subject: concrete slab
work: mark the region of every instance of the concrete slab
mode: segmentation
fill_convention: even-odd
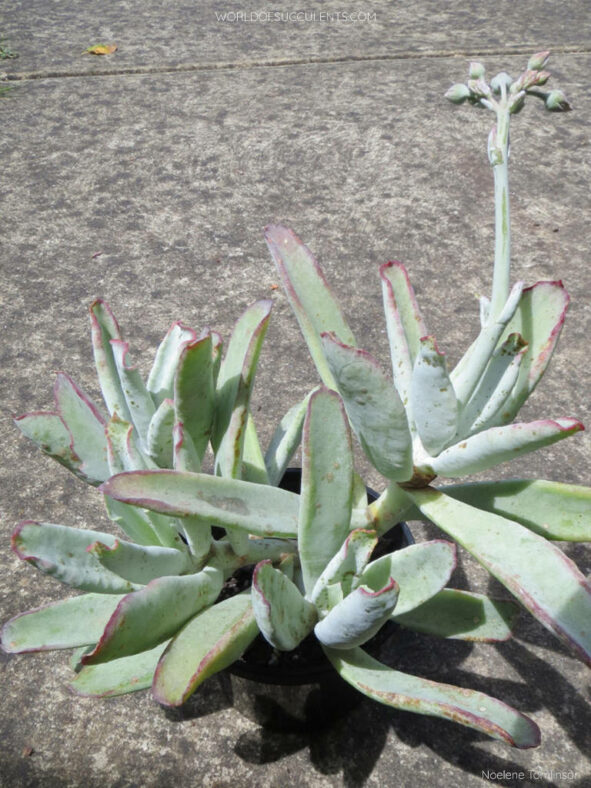
[[[11,426],[10,415],[50,406],[53,372],[63,368],[96,396],[85,309],[94,296],[104,296],[114,308],[141,368],[146,371],[152,351],[172,320],[216,327],[225,337],[244,305],[266,295],[277,302],[257,383],[256,417],[266,438],[278,417],[316,381],[261,238],[260,227],[276,219],[291,224],[317,253],[354,326],[361,344],[388,361],[376,266],[388,258],[407,262],[429,325],[453,360],[476,329],[476,295],[483,290],[492,254],[491,177],[485,155],[488,116],[448,105],[441,97],[450,82],[463,77],[464,63],[458,58],[419,58],[402,61],[272,67],[236,71],[33,80],[19,84],[11,99],[1,102],[2,211],[0,220],[2,297],[2,537],[0,584],[2,618],[63,595],[63,589],[22,564],[7,550],[14,523],[25,517],[105,528],[99,496],[36,452]],[[172,721],[144,694],[101,702],[78,702],[65,691],[69,673],[64,654],[0,659],[3,699],[0,727],[2,782],[11,786],[165,786],[177,781],[206,786],[416,786],[462,784],[540,785],[539,772],[552,775],[542,784],[583,786],[590,780],[588,671],[525,616],[515,641],[501,647],[437,644],[427,638],[412,638],[391,653],[399,667],[496,694],[533,716],[543,730],[543,745],[535,751],[516,752],[450,723],[391,712],[367,703],[323,736],[270,735],[230,710],[214,680],[198,696],[194,718]],[[563,277],[574,299],[559,354],[524,415],[576,415],[589,423],[587,345],[590,275],[587,263],[589,156],[589,55],[556,57],[553,72],[578,111],[554,118],[533,105],[517,118],[513,138],[514,275],[528,280]],[[507,467],[506,474],[590,483],[589,441],[585,434]],[[489,583],[465,557],[457,580],[486,591]],[[524,58],[487,59],[488,68],[518,71]],[[579,547],[566,550],[589,573],[589,550]],[[524,779],[482,776],[523,770]]]
[[[481,6],[453,0],[442,4],[428,0],[393,2],[382,0],[344,4],[336,0],[296,4],[283,1],[268,6],[230,0],[195,3],[178,0],[167,2],[128,0],[114,4],[90,4],[81,0],[48,3],[44,0],[15,0],[2,18],[3,32],[20,59],[2,64],[7,72],[50,72],[67,73],[112,72],[122,69],[159,71],[164,68],[214,66],[286,60],[376,58],[421,54],[511,51],[527,52],[547,48],[575,51],[588,50],[591,33],[591,20],[585,0],[565,0],[558,14],[554,3],[537,3],[529,13],[523,5],[506,0]],[[90,57],[81,54],[90,46],[103,41],[118,43],[119,49],[112,57]]]

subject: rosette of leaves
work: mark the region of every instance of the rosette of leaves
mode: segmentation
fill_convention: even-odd
[[[368,510],[366,524],[381,533],[402,519],[424,519],[432,522],[472,554],[539,621],[570,648],[585,664],[591,664],[591,583],[554,542],[559,541],[591,541],[591,488],[540,480],[492,481],[435,486],[436,477],[463,477],[542,448],[584,429],[574,418],[547,418],[527,423],[514,420],[546,370],[564,322],[569,297],[561,281],[543,281],[526,288],[521,281],[509,287],[510,223],[507,170],[510,116],[520,110],[526,94],[545,98],[534,85],[544,84],[550,75],[540,71],[549,53],[541,53],[530,60],[529,67],[514,83],[507,74],[498,75],[487,85],[481,65],[471,64],[472,77],[462,95],[496,113],[496,122],[489,139],[489,157],[495,180],[496,245],[491,299],[481,298],[481,324],[479,333],[453,370],[448,370],[445,357],[425,325],[404,265],[394,261],[380,267],[386,323],[391,352],[392,376],[386,374],[372,355],[360,348],[313,255],[291,230],[280,225],[267,228],[266,239],[286,292],[323,383],[341,394],[351,426],[371,464],[389,481],[387,489]]]
[[[293,537],[297,535],[298,553],[260,560],[254,569],[251,590],[232,597],[194,617],[166,646],[154,674],[153,694],[162,705],[180,706],[205,679],[238,657],[252,633],[259,629],[274,648],[291,651],[313,631],[338,672],[364,694],[390,706],[452,719],[519,747],[533,747],[540,741],[537,726],[520,712],[485,694],[427,680],[387,668],[360,647],[391,619],[405,627],[439,636],[472,640],[499,641],[510,637],[516,605],[446,587],[455,564],[455,545],[442,540],[413,545],[372,561],[371,556],[378,540],[377,530],[357,525],[366,520],[367,490],[354,470],[350,430],[340,395],[323,387],[312,393],[308,402],[302,442],[302,485]],[[160,513],[172,510],[188,518],[205,514],[202,481],[198,474],[176,473],[164,480],[160,471],[118,474],[102,486],[106,493],[126,503],[143,504]],[[235,509],[246,513],[252,510],[251,484],[235,479],[231,482]],[[252,519],[249,530],[260,532],[261,526]]]
[[[167,489],[174,473],[199,480],[202,509],[192,517],[169,509],[159,513],[104,495],[107,514],[122,530],[124,539],[102,531],[78,529],[55,523],[24,521],[12,536],[12,547],[23,560],[84,594],[18,616],[3,626],[2,647],[10,653],[63,648],[83,647],[75,660],[79,672],[73,686],[82,694],[109,695],[149,687],[159,656],[170,638],[193,617],[216,603],[226,579],[239,567],[293,552],[297,519],[298,497],[276,486],[300,439],[306,403],[294,407],[280,423],[265,455],[261,450],[249,407],[258,359],[270,315],[271,301],[253,303],[238,320],[223,356],[221,336],[206,328],[200,335],[178,322],[173,324],[159,347],[146,383],[129,361],[129,348],[108,305],[99,299],[90,308],[94,357],[108,416],[64,373],[58,374],[54,390],[55,410],[31,413],[16,419],[17,426],[47,454],[95,487],[117,473],[156,474]],[[226,621],[224,611],[240,608],[241,599],[216,606],[216,621]],[[233,479],[245,479],[247,490],[241,501],[233,496]],[[215,474],[201,472],[209,446]],[[252,622],[247,634],[252,640],[258,631]]]

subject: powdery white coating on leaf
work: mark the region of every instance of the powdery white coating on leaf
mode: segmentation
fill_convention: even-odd
[[[389,618],[397,603],[399,595],[398,584],[391,576],[381,588],[373,589],[367,586],[359,586],[331,609],[323,619],[315,625],[314,631],[318,640],[326,646],[337,649],[349,649],[362,644],[374,636]]]
[[[325,648],[325,652],[343,679],[369,697],[388,706],[414,712],[446,718],[474,729],[521,749],[536,747],[540,742],[540,732],[536,724],[526,716],[504,703],[483,693],[432,681],[393,670],[372,658],[360,648],[352,649],[346,652]]]
[[[172,399],[174,378],[180,355],[186,344],[197,340],[197,333],[192,329],[178,321],[173,323],[160,345],[156,353],[152,368],[149,374],[146,386],[153,397],[155,405],[159,406],[164,399]]]
[[[160,659],[155,673],[152,690],[154,698],[163,705],[176,707],[182,705],[205,679],[230,665],[237,660],[258,634],[258,629],[252,608],[250,594],[237,594],[201,612],[185,625],[171,642]]]
[[[392,383],[381,370],[375,359],[365,351],[342,344],[332,335],[322,334],[322,344],[339,392],[343,399],[351,425],[365,452],[378,471],[388,478],[398,481],[407,481],[412,475],[412,452],[411,437],[404,407]]]
[[[345,319],[342,311],[332,292],[320,267],[312,254],[292,230],[282,225],[270,225],[265,230],[265,238],[287,295],[322,381],[330,388],[335,388],[335,383],[327,363],[320,340],[320,335],[324,332],[333,332],[343,342],[352,346],[356,344],[354,336]]]
[[[199,515],[211,524],[227,528],[236,528],[251,534],[267,537],[271,536],[296,537],[299,503],[299,496],[279,488],[208,475],[166,470],[123,473],[113,477],[100,487],[103,493],[126,503],[130,503],[165,514],[180,516]]]
[[[576,652],[581,660],[591,665],[591,585],[570,559],[552,543],[515,522],[493,513],[483,511],[454,499],[433,488],[406,491],[424,515],[453,538],[467,550],[523,604],[539,621]]]
[[[439,351],[434,337],[421,337],[412,375],[410,391],[412,412],[419,436],[425,448],[431,455],[436,456],[456,435],[458,423],[458,404],[454,388],[447,372],[445,355]]]
[[[162,577],[154,580],[140,590],[126,595],[119,603],[94,650],[82,657],[82,664],[97,664],[151,649],[177,632],[184,623],[201,610],[214,603],[223,585],[222,572],[212,567],[207,567],[199,573],[177,577]]]
[[[399,596],[395,614],[403,614],[417,607],[442,590],[449,580],[456,566],[457,552],[455,544],[442,540],[433,540],[403,548],[369,563],[360,578],[360,582],[374,586],[386,582],[386,578],[393,577],[399,585]]]
[[[337,393],[326,388],[321,388],[312,394],[309,401],[303,430],[302,451],[302,474],[298,526],[298,544],[305,592],[309,595],[321,573],[343,543],[350,529],[353,495],[353,458],[350,431],[341,399]]]
[[[2,628],[1,643],[3,650],[7,653],[20,653],[74,647],[93,644],[99,639],[105,626],[121,599],[121,595],[91,593],[45,605],[18,615],[9,620]]]
[[[258,626],[266,640],[276,649],[291,652],[310,633],[317,619],[316,608],[305,599],[292,581],[281,571],[274,569],[270,561],[262,561],[255,567],[251,589],[251,600]]]
[[[551,420],[547,419],[528,423],[520,423],[499,427],[490,428],[452,446],[430,461],[429,466],[437,475],[456,477],[488,469],[493,466],[554,443],[584,429],[582,423],[575,419],[563,419]]]

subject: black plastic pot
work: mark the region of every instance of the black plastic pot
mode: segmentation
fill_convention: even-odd
[[[259,635],[247,652],[226,671],[223,680],[224,691],[235,709],[262,726],[288,731],[325,727],[356,706],[364,697],[340,677],[324,654],[313,633],[293,652],[277,652]],[[415,543],[406,523],[400,523],[380,539],[376,553],[385,554]],[[393,623],[388,623],[363,647],[378,659],[385,644],[399,627]],[[287,469],[280,485],[283,489],[300,493],[301,468]],[[378,494],[368,488],[368,502],[376,501]]]

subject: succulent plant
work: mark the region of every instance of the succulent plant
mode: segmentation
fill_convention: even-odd
[[[260,631],[275,650],[292,650],[313,633],[339,674],[363,694],[394,707],[452,719],[518,747],[537,746],[540,733],[533,720],[490,696],[403,673],[379,662],[362,647],[388,622],[446,638],[498,641],[509,638],[517,605],[446,587],[455,564],[456,545],[442,539],[419,544],[373,559],[378,538],[405,518],[429,520],[467,550],[540,621],[591,665],[591,585],[552,541],[591,541],[590,489],[543,481],[521,480],[433,486],[436,476],[461,477],[555,442],[583,428],[575,419],[540,420],[529,424],[511,423],[547,367],[564,319],[569,297],[559,281],[509,287],[510,223],[508,192],[509,123],[529,95],[542,98],[550,111],[570,108],[564,96],[539,90],[548,80],[547,53],[538,53],[515,82],[503,72],[487,83],[483,66],[472,62],[467,84],[450,88],[448,98],[493,110],[498,118],[489,138],[489,157],[495,177],[496,246],[491,299],[481,299],[481,331],[451,373],[433,336],[427,333],[405,267],[390,262],[380,268],[393,372],[391,380],[356,342],[317,262],[293,232],[280,225],[267,228],[267,242],[323,383],[286,414],[263,456],[248,403],[271,305],[266,300],[253,304],[238,321],[223,359],[220,335],[207,329],[199,336],[177,322],[161,344],[146,384],[128,361],[128,348],[108,307],[100,300],[91,307],[95,360],[110,420],[65,375],[57,376],[55,412],[22,416],[16,424],[47,453],[103,492],[108,512],[131,540],[122,542],[109,534],[28,522],[19,525],[12,542],[20,556],[86,594],[18,616],[3,627],[2,646],[10,652],[77,647],[73,688],[81,694],[103,696],[152,687],[154,696],[163,705],[179,706],[208,678],[240,657]],[[354,469],[351,428],[372,464],[389,481],[383,493],[369,505],[365,485]],[[303,467],[300,496],[276,487],[301,438]],[[254,566],[251,588],[232,595],[223,585],[242,566]]]
[[[425,327],[406,269],[398,261],[382,265],[380,272],[392,365],[391,379],[370,354],[359,348],[315,258],[290,229],[279,225],[267,228],[266,240],[322,381],[341,395],[352,427],[371,464],[390,481],[386,490],[368,509],[366,524],[381,533],[403,518],[428,519],[466,549],[546,627],[570,647],[581,660],[591,665],[591,583],[553,541],[591,541],[591,489],[541,480],[489,481],[434,487],[436,476],[457,477],[484,470],[561,440],[583,429],[581,422],[571,418],[543,419],[528,423],[513,422],[519,410],[538,383],[549,362],[563,324],[569,299],[561,281],[539,282],[526,289],[521,281],[510,288],[510,225],[508,174],[510,117],[528,94],[542,98],[548,108],[547,95],[537,89],[550,76],[541,70],[549,53],[533,55],[527,70],[514,81],[503,72],[487,84],[481,64],[471,64],[468,85],[451,87],[447,97],[454,102],[479,104],[496,113],[496,123],[489,136],[488,153],[494,174],[496,244],[491,298],[481,298],[481,330],[455,368],[448,371],[445,356]]]

